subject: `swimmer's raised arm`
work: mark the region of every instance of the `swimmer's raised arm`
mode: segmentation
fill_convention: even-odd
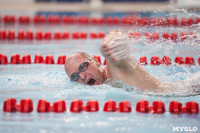
[[[103,56],[106,58],[107,62],[107,68],[110,74],[110,77],[115,79],[120,80],[130,85],[140,89],[147,90],[151,90],[158,89],[161,84],[161,82],[152,76],[132,59],[130,57],[130,50],[129,39],[127,35],[123,32],[119,30],[115,30],[111,32],[105,37],[105,38],[101,46],[100,50]]]

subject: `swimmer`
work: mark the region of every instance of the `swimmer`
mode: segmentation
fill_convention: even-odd
[[[130,57],[130,47],[129,40],[126,34],[123,32],[119,30],[115,30],[111,32],[104,38],[102,45],[101,43],[101,45],[100,50],[102,54],[106,59],[107,61],[107,67],[106,65],[103,69],[98,61],[98,60],[84,52],[78,52],[71,55],[66,59],[65,66],[65,70],[71,81],[75,81],[82,84],[89,85],[98,85],[103,84],[107,81],[111,79],[113,79],[121,81],[135,88],[143,90],[154,90],[159,89],[162,84],[159,80],[152,76],[132,59]]]

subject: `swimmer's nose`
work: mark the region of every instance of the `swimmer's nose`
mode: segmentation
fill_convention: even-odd
[[[85,83],[86,83],[85,79],[86,81],[86,74],[82,73],[79,74],[80,77],[79,78]]]

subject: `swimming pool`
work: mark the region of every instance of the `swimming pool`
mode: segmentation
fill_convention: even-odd
[[[92,86],[86,86],[71,82],[65,73],[63,65],[41,64],[36,64],[0,65],[0,115],[0,132],[39,132],[43,133],[50,132],[118,132],[173,132],[173,127],[197,127],[199,131],[192,132],[199,132],[200,128],[200,118],[199,114],[173,114],[166,112],[164,114],[140,113],[136,112],[136,105],[139,100],[148,100],[151,106],[153,101],[161,100],[165,103],[165,107],[167,112],[170,101],[176,100],[180,102],[184,105],[188,101],[194,101],[198,103],[200,96],[191,93],[189,85],[199,82],[199,73],[200,68],[197,62],[200,55],[200,47],[198,42],[188,41],[175,43],[171,41],[163,41],[149,42],[142,39],[137,40],[133,39],[131,47],[134,58],[139,60],[140,56],[146,56],[148,60],[148,65],[143,66],[149,73],[165,82],[170,82],[187,79],[184,84],[178,81],[174,93],[164,93],[142,92],[134,89],[131,91],[126,91],[122,88],[116,88],[108,85]],[[88,52],[91,55],[100,55],[103,63],[104,59],[100,53],[99,49],[102,39],[70,39],[64,40],[32,40],[34,41],[24,40],[20,41],[16,39],[12,41],[8,40],[1,40],[0,45],[0,53],[7,55],[9,62],[12,55],[16,53],[22,56],[26,54],[30,54],[33,63],[35,54],[40,54],[45,57],[51,53],[54,57],[56,62],[59,55],[63,54],[67,56],[75,52],[80,51]],[[14,29],[17,33],[18,29],[38,31],[36,30],[56,32],[57,31],[64,32],[65,30],[71,33],[75,31],[80,32],[85,31],[88,33],[102,31],[106,33],[113,29],[119,28],[127,31],[129,29],[143,33],[147,31],[151,32],[156,31],[160,33],[166,31],[170,33],[175,31],[178,32],[191,30],[199,35],[199,26],[185,27],[144,27],[113,25],[81,25],[77,24],[61,25],[5,25],[1,23],[1,25],[5,30]],[[16,98],[19,104],[21,99],[28,98],[32,99],[34,110],[30,113],[9,113],[3,112],[3,102],[8,98]],[[37,108],[38,100],[44,98],[52,104],[59,99],[66,100],[67,111],[63,113],[37,113],[36,108]],[[99,102],[100,111],[96,112],[88,112],[74,113],[70,112],[70,103],[75,99],[83,100],[84,104],[88,101],[95,99]],[[125,100],[130,101],[133,111],[130,113],[123,113],[115,112],[109,113],[103,111],[104,104],[109,100],[114,100],[118,103]],[[160,57],[165,56],[169,56],[172,60],[172,65],[168,66],[156,65],[150,65],[150,58],[155,55]],[[174,66],[174,59],[178,56],[186,57],[193,56],[196,64],[191,66],[187,65]],[[179,16],[178,17],[184,16],[184,13]],[[43,12],[37,14],[45,14]],[[152,12],[148,14],[154,15]],[[159,13],[163,15],[167,13]],[[197,40],[200,38],[197,36]]]

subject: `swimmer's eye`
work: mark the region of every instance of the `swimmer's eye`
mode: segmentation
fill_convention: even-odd
[[[73,73],[70,79],[72,81],[77,81],[79,79],[80,75],[79,76],[80,72],[82,72],[86,71],[89,65],[89,62],[92,60],[90,59],[89,58],[88,62],[86,62],[82,63],[79,67],[79,72],[77,73]]]
[[[72,81],[77,81],[78,80],[80,76],[79,77],[80,72],[83,72],[87,70],[89,63],[90,62],[86,62],[82,63],[79,67],[79,72],[77,73],[73,73],[70,79]]]
[[[90,62],[86,62],[82,63],[79,67],[79,73],[82,72],[86,71],[88,67],[89,63]]]
[[[72,81],[77,81],[79,78],[79,73],[73,73],[70,79]]]

